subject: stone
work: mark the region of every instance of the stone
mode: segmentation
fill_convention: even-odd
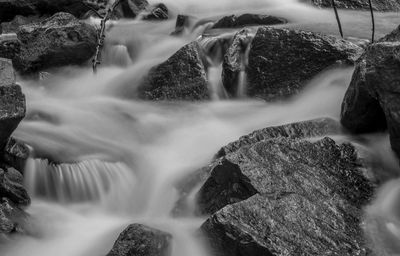
[[[40,17],[38,15],[24,16],[20,15],[16,15],[13,20],[9,22],[5,22],[1,23],[2,29],[3,29],[3,33],[16,33],[18,29],[20,26],[38,22],[42,21],[47,18],[48,18],[48,16],[44,16]]]
[[[28,206],[30,203],[30,198],[27,192],[23,186],[23,179],[22,174],[10,166],[9,168],[5,169],[0,169],[0,198],[7,198],[11,200],[15,204],[21,206]]]
[[[347,90],[342,104],[341,117],[341,122],[345,128],[354,133],[367,133],[381,131],[387,129],[389,130],[391,146],[396,154],[400,157],[400,99],[398,98],[400,82],[400,75],[398,71],[400,68],[400,41],[386,41],[382,40],[369,46],[363,55],[357,63],[351,82]],[[396,39],[390,36],[385,39]]]
[[[26,74],[39,71],[44,69],[57,67],[67,65],[79,65],[89,60],[94,55],[97,41],[97,34],[96,29],[92,26],[76,19],[73,15],[66,13],[58,13],[51,17],[41,22],[23,26],[20,27],[17,33],[18,38],[21,43],[20,51],[14,59],[14,65],[19,72]]]
[[[306,82],[325,69],[335,64],[353,64],[362,53],[363,49],[353,43],[333,37],[315,33],[297,30],[280,29],[269,27],[260,27],[257,32],[252,42],[250,47],[247,71],[247,92],[248,96],[261,98],[267,100],[276,100],[283,99],[296,94],[305,86]]]
[[[272,25],[284,24],[287,23],[287,20],[277,17],[267,15],[253,14],[243,14],[238,16],[236,15],[226,16],[219,20],[214,24],[212,28],[214,29],[221,28],[240,28],[248,26]]]
[[[143,18],[145,20],[167,20],[169,17],[169,13],[168,9],[166,5],[162,3],[155,5],[148,14],[144,15]]]
[[[190,17],[186,15],[183,15],[179,14],[176,20],[175,31],[172,32],[171,35],[177,36],[182,34],[187,27],[188,29],[190,22]]]
[[[186,101],[203,100],[209,99],[208,86],[208,82],[205,67],[203,63],[203,55],[202,50],[197,42],[193,42],[183,47],[166,61],[152,68],[138,89],[138,98],[146,100],[182,100]]]
[[[172,235],[168,233],[155,229],[139,224],[134,224],[127,227],[119,236],[114,245],[112,249],[106,256],[169,256],[171,251],[171,245]]]
[[[0,35],[0,58],[4,58],[13,60],[15,57],[20,51],[21,43],[18,39],[16,35]]]
[[[199,228],[211,248],[213,255],[228,256],[253,255],[251,256],[280,255],[371,255],[360,225],[363,217],[362,208],[371,201],[374,191],[374,185],[365,175],[366,170],[354,146],[348,143],[338,144],[329,137],[314,141],[288,137],[279,137],[244,145],[238,150],[218,159],[209,177],[197,194],[199,213],[212,216]]]
[[[121,0],[120,3],[115,10],[116,14],[117,17],[122,18],[135,18],[142,12],[146,10],[149,6],[149,4],[147,0]]]
[[[0,198],[0,234],[9,234],[22,231],[21,229],[22,227],[25,223],[27,218],[27,214],[20,208],[13,203],[8,199],[4,198]]]
[[[396,0],[372,0],[372,5],[374,10],[379,11],[399,11],[400,9],[400,2]],[[369,1],[367,0],[335,0],[335,4],[337,8],[350,9],[369,9]],[[332,1],[330,0],[306,0],[314,5],[319,7],[328,8],[332,7]]]
[[[7,142],[1,154],[1,161],[9,166],[10,166],[23,173],[25,168],[26,163],[29,157],[29,148],[23,143],[12,137],[10,137]]]
[[[231,97],[240,96],[240,87],[239,83],[244,82],[240,80],[240,72],[246,72],[247,60],[248,60],[247,56],[250,44],[253,38],[249,29],[244,29],[235,34],[231,43],[224,56],[223,62],[222,77],[222,81],[226,90]]]
[[[13,66],[12,62],[10,59],[0,58],[0,87],[3,86],[10,86],[16,83],[16,75]]]

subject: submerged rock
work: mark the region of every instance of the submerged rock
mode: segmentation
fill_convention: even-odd
[[[106,256],[170,256],[172,235],[159,230],[155,229],[139,224],[134,224],[127,227],[119,236],[114,245],[112,249]]]
[[[97,36],[95,28],[85,23],[80,21],[70,14],[66,13],[58,13],[42,22],[23,26],[20,27],[17,34],[21,44],[20,51],[14,58],[14,65],[21,73],[30,73],[45,69],[67,65],[81,64],[91,58],[95,51]]]
[[[166,61],[151,69],[148,75],[138,89],[138,94],[139,98],[147,100],[202,100],[209,99],[208,86],[208,82],[205,67],[203,63],[203,53],[197,42],[192,42],[182,48],[178,51]]]
[[[244,14],[237,16],[238,15],[233,15],[224,17],[216,22],[213,26],[212,28],[216,29],[217,28],[237,28],[249,26],[270,25],[284,24],[287,23],[287,20],[277,17],[267,15],[253,14]]]
[[[379,11],[399,11],[400,9],[400,2],[396,0],[372,0],[372,5],[374,10]],[[369,9],[369,1],[367,0],[335,0],[336,8],[351,9]],[[309,2],[310,2],[314,5],[320,7],[328,8],[332,7],[332,1],[330,0],[305,0]]]
[[[296,94],[303,88],[306,82],[325,69],[337,63],[347,63],[352,64],[361,54],[363,49],[350,42],[311,32],[265,27],[258,28],[258,30],[251,44],[248,63],[247,74],[248,83],[247,94],[250,96],[262,98],[266,100],[272,100],[279,99]]]
[[[400,67],[400,41],[397,41],[396,33],[392,33],[378,42],[370,45],[357,63],[351,82],[346,93],[342,104],[341,121],[344,127],[355,133],[366,133],[379,131],[388,128],[392,147],[396,154],[400,157],[400,100],[398,96],[400,89],[400,75],[399,71]]]

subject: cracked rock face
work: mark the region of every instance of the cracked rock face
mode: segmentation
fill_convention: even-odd
[[[198,213],[212,216],[199,229],[215,254],[219,256],[252,255],[371,255],[361,229],[362,209],[371,199],[375,185],[365,176],[367,172],[354,146],[348,143],[338,144],[329,137],[321,138],[327,134],[338,134],[337,125],[332,121],[320,119],[260,130],[233,143],[218,155],[205,182],[197,194],[198,206]],[[307,127],[311,127],[309,133],[301,131],[307,131]]]

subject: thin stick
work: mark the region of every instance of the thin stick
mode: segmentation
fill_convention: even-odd
[[[115,0],[113,4],[108,9],[105,15],[102,19],[101,21],[100,28],[98,36],[98,41],[96,49],[96,52],[92,61],[93,72],[97,74],[97,65],[101,63],[101,53],[104,43],[105,39],[106,23],[110,18],[115,9],[119,4],[121,0]]]
[[[375,32],[375,24],[374,13],[372,4],[371,0],[369,0],[369,5],[371,14],[372,22],[372,43],[374,42]]]
[[[336,0],[332,0],[332,4],[335,14],[339,29],[341,37],[343,38],[344,37],[343,34],[342,28],[340,20],[336,6],[335,1]]]

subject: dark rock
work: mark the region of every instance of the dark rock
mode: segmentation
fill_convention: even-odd
[[[17,205],[24,206],[28,206],[30,203],[30,199],[27,192],[23,186],[23,179],[22,174],[13,168],[7,168],[6,170],[0,169],[0,198],[7,198]]]
[[[155,5],[148,14],[144,15],[143,18],[145,20],[166,20],[169,18],[168,9],[166,5],[162,3]]]
[[[15,76],[12,69],[12,64],[10,60],[0,58],[0,66],[2,67],[0,70],[0,77],[6,77],[0,85],[0,146],[3,147],[8,139],[12,133],[16,128],[25,115],[25,97],[22,93],[20,86],[15,84]]]
[[[283,137],[287,138],[298,139],[303,139],[333,135],[341,134],[341,128],[339,123],[335,120],[328,118],[319,118],[317,119],[311,120],[294,123],[278,126],[273,127],[269,127],[259,130],[253,132],[248,135],[242,137],[238,140],[231,143],[221,148],[215,157],[216,159],[227,155],[228,154],[233,153],[243,147],[265,140]]]
[[[400,2],[397,0],[372,0],[373,9],[377,11],[399,11],[400,9]],[[369,9],[369,4],[368,0],[335,0],[336,8],[351,9]],[[305,0],[309,2],[310,2],[314,5],[319,7],[328,8],[332,7],[332,1],[330,0]]]
[[[10,137],[5,146],[1,155],[1,161],[6,164],[14,168],[22,173],[23,173],[27,160],[29,156],[29,150],[27,146],[23,143],[19,141],[12,137]]]
[[[0,35],[0,58],[13,59],[14,59],[16,55],[20,52],[21,43],[18,39],[16,35]]]
[[[25,221],[27,216],[27,214],[20,208],[8,199],[4,198],[0,198],[0,234],[8,234],[16,232],[21,231],[21,227]]]
[[[202,214],[214,214],[202,225],[201,230],[210,244],[215,255],[233,256],[238,255],[367,255],[369,254],[360,224],[362,217],[362,207],[368,203],[373,194],[373,185],[364,175],[365,170],[354,147],[347,143],[337,145],[330,137],[313,142],[306,140],[280,137],[282,138],[269,139],[244,146],[220,159],[217,166],[213,169],[209,178],[198,193],[199,209]]]
[[[203,53],[197,42],[192,42],[182,48],[166,61],[157,66],[152,68],[142,84],[138,89],[138,94],[139,98],[147,100],[202,100],[209,99],[207,77],[204,64],[203,63]]]
[[[323,35],[310,32],[284,29],[279,29],[268,27],[261,27],[258,30],[251,44],[249,55],[247,74],[248,83],[247,92],[249,96],[258,97],[268,100],[280,99],[298,93],[304,86],[306,82],[325,69],[336,63],[352,63],[362,54],[362,49],[354,44],[344,40],[340,40],[333,37]]]
[[[13,62],[9,59],[0,58],[0,86],[9,86],[15,84],[16,80],[16,76],[12,63]]]
[[[273,25],[284,24],[288,22],[285,19],[267,15],[251,14],[243,14],[239,16],[235,15],[233,15],[224,17],[215,23],[212,28],[216,29],[217,28],[237,28],[249,26],[269,25]]]
[[[392,33],[378,42],[370,45],[357,63],[351,82],[345,96],[342,104],[341,119],[342,125],[352,132],[357,133],[366,133],[379,131],[388,128],[392,147],[396,154],[400,157],[400,119],[399,115],[400,107],[399,91],[400,77],[400,41],[396,41],[396,33]]]
[[[186,15],[178,15],[177,18],[175,27],[175,31],[170,34],[173,35],[180,35],[184,32],[185,28],[188,28],[190,21],[190,17]]]
[[[59,13],[42,22],[20,27],[17,34],[20,41],[22,43],[20,51],[14,59],[14,65],[21,73],[29,73],[38,71],[43,69],[68,65],[81,64],[88,60],[94,55],[97,39],[97,34],[95,28],[85,23],[80,21],[70,14],[66,13]]]
[[[233,39],[232,43],[224,55],[222,75],[222,80],[225,88],[228,93],[232,96],[237,96],[239,87],[240,77],[240,72],[246,72],[247,60],[247,56],[250,43],[253,38],[250,33],[250,29],[243,29],[236,34]]]
[[[116,14],[117,17],[124,18],[136,18],[141,12],[146,10],[147,7],[148,9],[149,4],[147,0],[121,0],[120,3],[115,10]]]
[[[71,14],[79,18],[91,9],[83,3],[89,2],[85,0],[56,0],[58,1],[50,0],[2,0],[0,3],[0,22],[4,22],[11,21],[16,15],[27,16],[35,15],[44,16],[49,16],[54,14],[58,12],[66,12]]]
[[[112,249],[107,255],[108,256],[169,256],[170,255],[172,235],[140,224],[134,224],[127,227],[119,236],[114,245]]]
[[[40,17],[36,15],[32,16],[26,16],[16,15],[13,20],[9,22],[5,22],[1,23],[2,29],[3,29],[3,33],[16,33],[18,29],[20,26],[29,24],[42,21],[49,17],[44,16]]]

